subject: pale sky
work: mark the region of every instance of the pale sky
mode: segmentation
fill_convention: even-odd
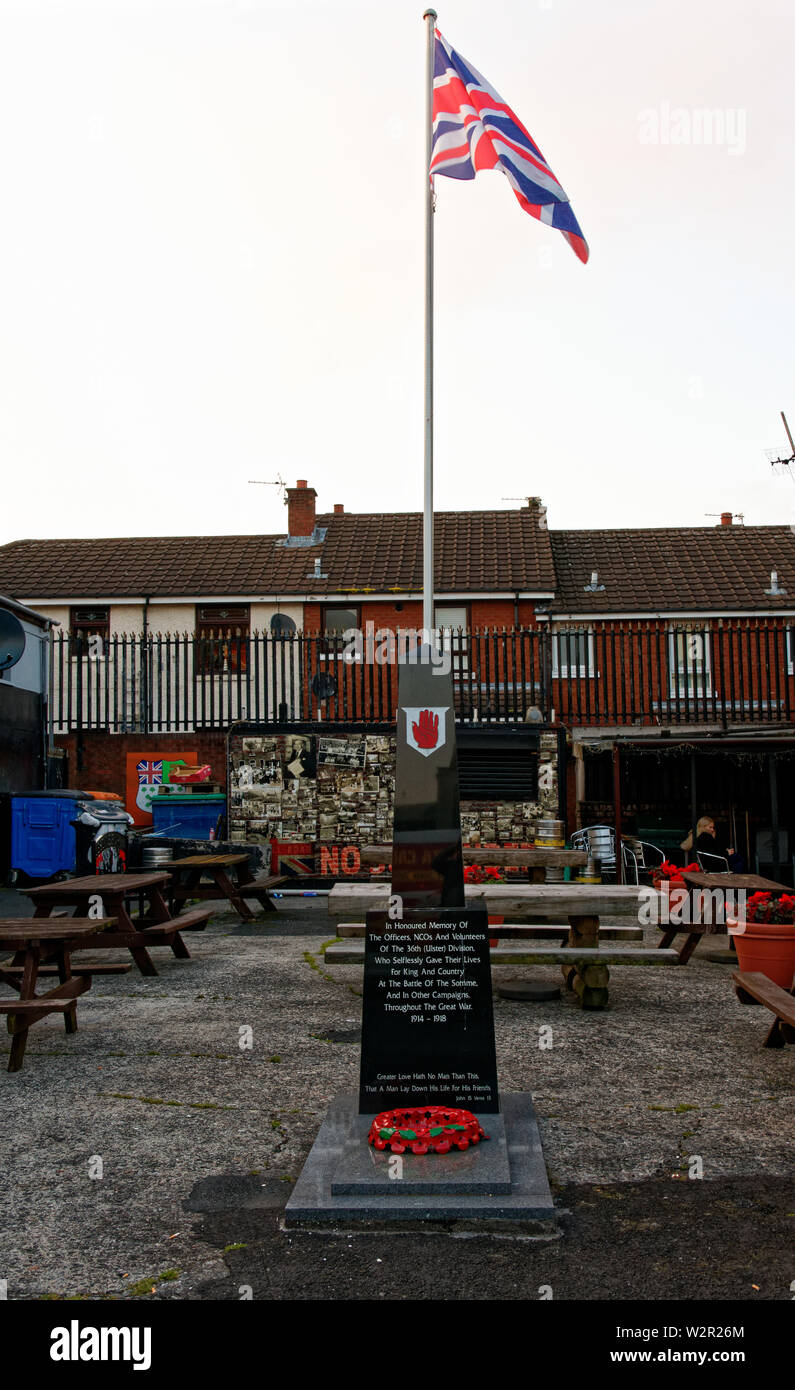
[[[266,0],[0,0],[0,450],[0,542],[34,536],[267,533],[286,527],[278,488],[248,486],[247,479],[308,479],[323,510],[420,510],[422,503],[423,196],[425,39],[422,0],[382,0],[374,5]],[[790,453],[778,411],[784,408],[795,434],[793,96],[794,5],[779,0],[438,0],[440,30],[518,112],[566,190],[592,252],[584,267],[561,237],[522,212],[502,174],[484,171],[472,182],[436,180],[436,508],[509,508],[530,493],[543,497],[553,528],[713,524],[722,509],[744,513],[747,524],[795,522],[793,479],[773,476],[764,449]]]

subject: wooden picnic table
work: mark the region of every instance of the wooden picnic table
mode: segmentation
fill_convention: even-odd
[[[75,908],[75,916],[88,917],[96,909],[100,917],[112,916],[117,922],[116,930],[96,929],[90,944],[100,949],[123,947],[127,949],[143,975],[156,976],[158,972],[149,954],[149,947],[168,944],[176,957],[189,960],[190,954],[180,934],[183,929],[202,929],[213,909],[199,907],[173,917],[161,892],[170,880],[167,872],[157,872],[91,875],[51,883],[22,891],[35,903],[34,918],[46,918],[58,908]],[[148,904],[147,913],[134,919],[129,915],[126,899],[141,894]]]
[[[755,874],[725,873],[708,873],[684,870],[681,875],[687,885],[699,888],[720,888],[755,892],[759,891],[781,893],[789,893],[794,891],[788,886]]]
[[[566,946],[523,946],[512,953],[517,959],[509,959],[509,948],[492,948],[492,961],[496,963],[555,963],[561,965],[567,986],[576,992],[583,1008],[603,1009],[608,1001],[609,964],[645,965],[676,964],[679,959],[675,950],[636,949],[622,950],[600,946],[599,925],[601,915],[631,915],[637,919],[639,892],[638,887],[619,885],[579,885],[491,884],[487,885],[465,885],[465,899],[468,906],[484,905],[489,914],[510,917],[536,917],[540,914],[566,918],[570,924]],[[387,911],[391,884],[338,883],[329,893],[328,906],[331,915],[346,918],[366,915],[366,911]],[[335,947],[328,947],[326,959],[343,963],[344,953],[335,954]],[[352,960],[359,955],[355,948],[360,943],[345,944]]]
[[[637,915],[638,887],[630,885],[606,884],[519,884],[499,883],[465,884],[465,900],[468,905],[479,905],[482,899],[490,914],[521,920],[544,914],[550,917],[596,917],[597,923],[600,915]],[[342,881],[337,883],[329,892],[328,909],[331,915],[345,918],[361,915],[362,919],[368,910],[385,910],[392,887],[388,882],[360,883]]]
[[[683,870],[681,876],[686,886],[691,892],[689,916],[693,916],[695,892],[700,889],[713,890],[728,890],[733,894],[740,891],[748,892],[767,891],[777,893],[792,892],[787,886],[755,874],[715,873]],[[670,948],[678,934],[685,934],[685,940],[679,952],[679,963],[685,965],[704,935],[726,934],[727,928],[724,920],[716,920],[693,922],[672,922],[661,920],[660,926],[663,933],[659,943],[660,950]]]
[[[271,876],[255,879],[250,870],[248,853],[210,853],[187,856],[170,862],[167,867],[172,879],[169,894],[172,905],[183,903],[188,899],[211,900],[228,899],[243,920],[252,920],[254,915],[244,898],[253,898],[258,901],[263,912],[276,912],[277,908],[268,891],[286,881],[284,876]],[[209,877],[210,883],[201,882],[204,877]]]
[[[477,865],[527,869],[529,881],[544,882],[546,867],[565,868],[585,867],[589,856],[585,851],[550,847],[501,847],[463,846],[463,857],[465,865]],[[390,865],[392,856],[392,844],[363,846],[359,852],[362,865]]]
[[[0,1013],[7,1014],[7,1026],[12,1038],[8,1071],[15,1072],[22,1068],[30,1026],[49,1014],[59,1012],[63,1014],[66,1034],[77,1032],[76,998],[90,988],[94,972],[108,973],[108,967],[86,965],[71,967],[71,951],[82,948],[101,931],[115,926],[115,918],[85,919],[65,917],[45,922],[34,918],[0,919],[0,950],[14,951],[13,962],[0,962],[0,981],[18,992],[19,999],[0,1000]],[[36,985],[40,975],[57,974],[59,983],[44,994],[36,994]],[[115,972],[129,971],[129,964],[110,967]]]

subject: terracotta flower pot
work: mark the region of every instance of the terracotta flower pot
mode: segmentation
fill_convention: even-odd
[[[792,987],[795,970],[795,923],[764,923],[746,922],[743,930],[731,931],[741,971],[762,973],[788,992]],[[727,915],[726,921],[729,928],[743,928],[743,923]]]

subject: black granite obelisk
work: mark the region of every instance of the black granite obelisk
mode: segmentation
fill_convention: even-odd
[[[367,913],[360,1092],[338,1096],[332,1103],[285,1210],[286,1227],[345,1228],[345,1222],[423,1230],[431,1220],[491,1224],[543,1235],[554,1234],[556,1219],[530,1094],[498,1095],[486,908],[465,908],[464,897],[452,680],[427,661],[400,669],[392,894],[389,911]],[[396,1155],[377,1151],[367,1143],[373,1117],[380,1112],[432,1105],[465,1108],[482,1117],[489,1139],[462,1152]]]
[[[496,1069],[487,915],[485,909],[465,907],[452,674],[443,654],[425,646],[415,650],[399,668],[393,850],[390,912],[367,913],[359,1109],[363,1115],[401,1106],[455,1105],[486,1114],[499,1111]]]

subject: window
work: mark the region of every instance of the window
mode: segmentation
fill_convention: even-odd
[[[553,679],[566,678],[589,678],[594,676],[594,638],[592,629],[557,630],[553,628],[551,632],[552,650],[552,675]]]
[[[250,623],[250,610],[248,605],[209,605],[196,608],[196,674],[203,674],[245,671],[247,663],[247,651]]]
[[[73,607],[70,611],[70,636],[77,641],[73,649],[75,654],[79,652],[89,654],[89,638],[100,636],[103,648],[109,640],[109,607]]]
[[[468,657],[468,642],[469,614],[467,606],[436,605],[434,609],[434,619],[442,650],[450,650],[452,657],[452,669],[454,678],[467,672],[469,668]]]
[[[787,673],[790,677],[795,674],[795,645],[793,642],[793,628],[789,625],[786,629],[786,651]]]
[[[330,607],[323,608],[321,625],[322,637],[320,648],[320,653],[330,656],[341,656],[346,645],[343,639],[343,633],[349,629],[360,629],[360,611],[358,607]]]
[[[669,695],[671,699],[689,699],[710,697],[712,693],[709,629],[695,624],[682,624],[668,631]]]

